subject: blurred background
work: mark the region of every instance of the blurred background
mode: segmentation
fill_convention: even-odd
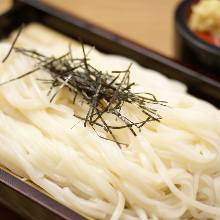
[[[97,0],[47,0],[41,0],[47,3],[66,11],[71,14],[74,14],[100,26],[117,33],[165,55],[170,56],[174,56],[173,47],[173,24],[174,20],[173,18],[175,9],[180,0],[113,0],[109,1]],[[10,8],[11,0],[0,0],[0,13]]]
[[[71,14],[74,14],[82,18],[123,36],[149,48],[170,57],[174,57],[174,32],[173,27],[174,20],[173,18],[175,9],[180,0],[111,0],[109,1],[99,0],[41,0],[47,3],[66,11]],[[23,220],[15,214],[0,205],[0,219],[5,220]],[[13,1],[10,0],[0,0],[0,15],[9,9]]]

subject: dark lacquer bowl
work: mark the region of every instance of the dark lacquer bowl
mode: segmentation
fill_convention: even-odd
[[[191,9],[193,5],[199,2],[198,0],[184,0],[179,5],[176,10],[175,17],[175,21],[176,37],[175,46],[177,58],[185,62],[186,63],[195,65],[197,68],[202,69],[214,71],[220,74],[220,47],[215,46],[212,44],[205,41],[198,37],[195,33],[191,31],[188,25],[188,21],[192,11]]]

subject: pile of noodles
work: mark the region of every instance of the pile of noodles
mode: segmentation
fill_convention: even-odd
[[[153,122],[145,125],[136,137],[127,129],[118,130],[118,135],[122,141],[129,143],[128,147],[120,148],[113,142],[102,139],[88,126],[84,127],[82,122],[73,115],[83,107],[79,98],[73,106],[71,93],[65,89],[57,95],[54,101],[50,103],[50,98],[47,94],[50,86],[38,80],[40,78],[50,78],[49,74],[42,69],[31,75],[0,87],[0,164],[22,178],[29,180],[44,190],[55,199],[70,208],[84,215],[95,219],[128,220],[170,220],[197,219],[201,220],[220,219],[220,111],[213,106],[186,93],[185,86],[176,81],[170,80],[158,73],[144,68],[133,62],[131,80],[137,83],[135,91],[144,91],[153,93],[160,99],[168,102],[169,107],[156,106],[163,118],[161,122]],[[35,61],[13,51],[7,61],[0,65],[0,83],[20,75],[34,68]],[[92,64],[103,71],[126,69],[131,61],[125,58],[109,55],[105,55],[93,50],[89,55]],[[36,34],[31,41],[29,35],[24,33],[19,40],[20,44],[25,43],[26,47],[35,48],[46,54],[61,54],[66,51],[68,47],[65,41],[40,43],[36,46]],[[125,107],[124,113],[134,119],[139,119],[139,112],[131,106]],[[11,46],[7,43],[0,43],[0,59],[2,60]],[[81,47],[73,44],[72,50],[74,58],[82,56]],[[85,102],[83,108],[88,107]],[[112,119],[107,119],[110,124]]]

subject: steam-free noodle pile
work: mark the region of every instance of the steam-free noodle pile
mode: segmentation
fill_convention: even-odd
[[[170,220],[197,219],[201,220],[220,219],[220,112],[213,105],[187,94],[185,85],[168,79],[159,73],[143,68],[133,61],[131,80],[136,82],[135,91],[154,93],[159,99],[169,102],[167,107],[158,105],[154,106],[162,116],[162,121],[149,123],[144,126],[136,137],[127,129],[119,130],[118,136],[122,142],[126,142],[130,145],[120,148],[113,142],[102,139],[88,126],[84,127],[78,118],[74,117],[74,113],[88,107],[86,103],[82,104],[79,98],[73,106],[72,101],[72,94],[67,90],[62,90],[51,104],[48,94],[49,85],[37,80],[51,77],[45,70],[40,70],[26,77],[0,87],[0,161],[1,165],[21,177],[30,180],[43,189],[58,201],[85,216],[97,219],[150,220]],[[32,24],[23,31],[17,43],[28,48],[35,49],[45,54],[57,56],[66,52],[69,40],[50,30],[36,24]],[[20,75],[34,68],[35,61],[21,54],[13,52],[6,62],[0,65],[0,83]],[[93,65],[104,71],[126,69],[131,61],[122,57],[110,55],[105,55],[93,49],[89,56]],[[122,110],[130,117],[139,119],[140,115],[131,105],[126,107]],[[10,43],[0,43],[0,59],[2,60],[10,48]],[[82,52],[79,44],[73,41],[72,50],[74,57],[82,57]]]

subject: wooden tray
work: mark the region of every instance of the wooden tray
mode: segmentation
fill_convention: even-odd
[[[97,46],[95,47],[103,52],[123,55],[132,59],[144,66],[158,71],[169,77],[183,82],[188,86],[190,93],[212,102],[217,106],[220,106],[220,85],[219,81],[205,73],[201,74],[182,64],[161,55],[144,47],[126,39],[116,34],[107,31],[76,17],[63,12],[56,9],[39,1],[31,0],[17,0],[10,11],[0,17],[0,39],[6,38],[11,32],[19,27],[23,23],[39,22],[75,39],[81,39],[86,43]],[[21,215],[29,219],[39,220],[56,220],[61,219],[70,220],[83,220],[83,217],[57,202],[30,185],[22,181],[5,170],[0,169],[0,202]]]

